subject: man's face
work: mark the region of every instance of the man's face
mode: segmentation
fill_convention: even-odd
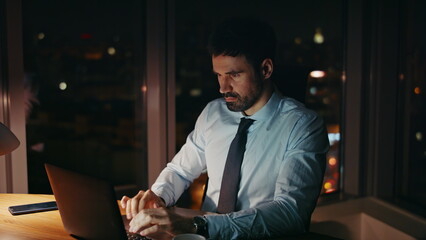
[[[243,110],[247,115],[250,110],[257,102],[262,95],[263,87],[263,82],[261,78],[257,73],[251,64],[250,65],[244,56],[236,56],[236,57],[220,55],[220,56],[212,56],[213,72],[217,75],[220,88],[220,92],[224,97],[229,110],[238,112]]]

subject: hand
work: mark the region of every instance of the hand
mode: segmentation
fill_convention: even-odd
[[[132,198],[126,197],[128,196],[123,196],[121,200],[121,206],[126,209],[126,213],[127,219],[131,219],[135,217],[142,209],[149,208],[156,208],[165,207],[165,205],[164,201],[153,192],[150,190],[145,191],[139,191],[137,195],[136,195]]]
[[[151,235],[155,233],[166,233],[173,236],[178,234],[187,233],[194,233],[197,231],[193,225],[193,217],[185,217],[176,213],[174,208],[163,208],[147,209],[143,209],[130,221],[129,226],[130,226],[129,231],[133,233],[138,233],[143,236]]]

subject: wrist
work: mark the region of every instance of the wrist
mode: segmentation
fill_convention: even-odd
[[[207,224],[208,226],[207,218],[204,216],[195,216],[193,219],[193,229],[195,234],[201,235],[207,238],[209,238],[208,228]]]

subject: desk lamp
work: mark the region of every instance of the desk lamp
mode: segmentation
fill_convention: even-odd
[[[0,122],[0,156],[5,155],[10,153],[18,147],[20,143],[16,136],[6,126]],[[8,208],[12,215],[16,215],[20,214],[29,213],[40,211],[44,211],[57,209],[56,202],[52,202],[42,203],[30,204],[11,206]]]
[[[14,150],[18,147],[20,143],[16,136],[2,123],[0,121],[0,156],[8,154]]]

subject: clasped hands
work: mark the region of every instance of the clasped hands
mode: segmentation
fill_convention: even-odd
[[[132,233],[138,233],[143,236],[147,236],[156,233],[166,233],[172,236],[183,233],[194,233],[195,229],[192,223],[192,217],[185,217],[175,212],[175,208],[167,208],[163,200],[153,192],[150,190],[146,191],[140,191],[132,198],[125,196],[121,199],[121,205],[126,211],[127,219],[131,220],[129,224],[129,231]]]

